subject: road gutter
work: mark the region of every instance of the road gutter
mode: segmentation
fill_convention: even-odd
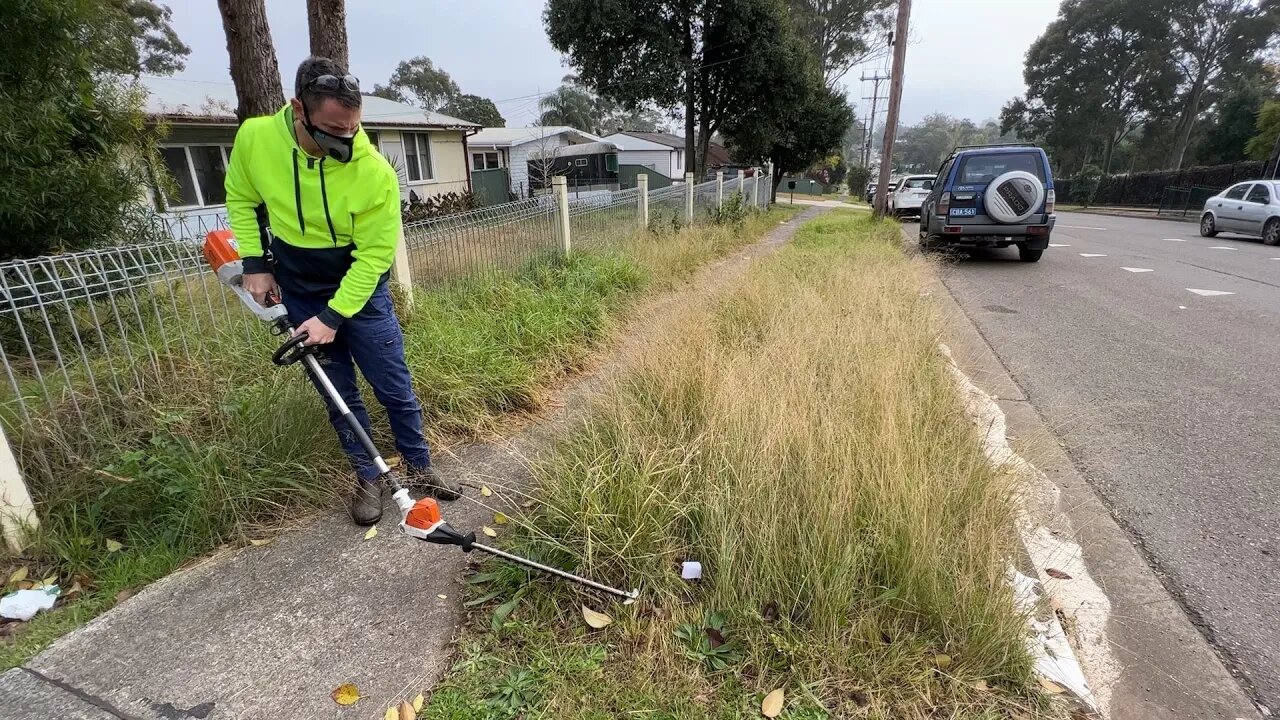
[[[1253,720],[1263,717],[1205,638],[1198,632],[1069,459],[1058,440],[977,327],[953,297],[936,268],[929,274],[927,294],[935,300],[945,321],[941,347],[951,361],[961,399],[984,438],[984,448],[994,465],[1019,476],[1021,515],[1018,529],[1024,551],[1009,574],[1033,628],[1032,648],[1039,673],[1068,690],[1080,708],[1093,707],[1104,717],[1126,720]]]

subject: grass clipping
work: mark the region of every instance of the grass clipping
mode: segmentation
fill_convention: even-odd
[[[438,692],[427,717],[502,716],[527,710],[546,717],[607,717],[644,707],[677,717],[758,717],[761,699],[774,688],[787,688],[784,717],[1002,717],[1039,714],[1024,643],[1026,631],[1003,575],[1013,538],[1014,509],[1007,480],[991,469],[961,408],[937,345],[938,318],[920,291],[919,262],[903,255],[895,226],[835,213],[805,224],[790,247],[754,268],[740,285],[713,300],[681,310],[668,333],[645,349],[586,424],[567,439],[540,472],[544,505],[516,543],[523,550],[622,586],[644,585],[645,600],[624,612],[607,637],[583,636],[565,587],[540,582],[499,633],[479,632],[455,676]],[[705,576],[695,584],[679,578],[681,560],[701,561]],[[523,695],[510,689],[514,672],[532,689]]]

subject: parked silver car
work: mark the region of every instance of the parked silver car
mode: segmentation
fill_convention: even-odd
[[[1280,245],[1280,181],[1258,180],[1235,184],[1206,201],[1200,222],[1200,234],[1205,237],[1214,237],[1220,232],[1237,233],[1260,237],[1266,245]]]

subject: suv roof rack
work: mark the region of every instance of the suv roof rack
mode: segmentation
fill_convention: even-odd
[[[968,149],[997,148],[1002,147],[1037,147],[1036,143],[1026,142],[1013,142],[1009,143],[998,143],[988,144],[966,145],[956,146],[952,152]]]

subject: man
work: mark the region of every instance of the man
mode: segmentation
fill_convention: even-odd
[[[355,369],[357,365],[386,410],[410,483],[424,485],[442,500],[460,497],[459,485],[442,480],[431,467],[429,450],[422,433],[422,409],[413,391],[403,349],[403,339],[386,282],[401,234],[400,193],[397,173],[371,146],[360,126],[362,100],[357,80],[329,58],[310,57],[298,66],[295,97],[275,115],[246,120],[238,131],[225,183],[227,212],[244,264],[244,286],[259,303],[278,291],[297,331],[308,336],[306,344],[321,346],[321,365],[353,413],[370,433],[370,420],[358,390]],[[373,461],[330,403],[329,416],[359,481],[351,503],[351,516],[358,525],[372,525],[381,518],[382,493]],[[264,255],[266,239],[270,239],[270,260]]]

